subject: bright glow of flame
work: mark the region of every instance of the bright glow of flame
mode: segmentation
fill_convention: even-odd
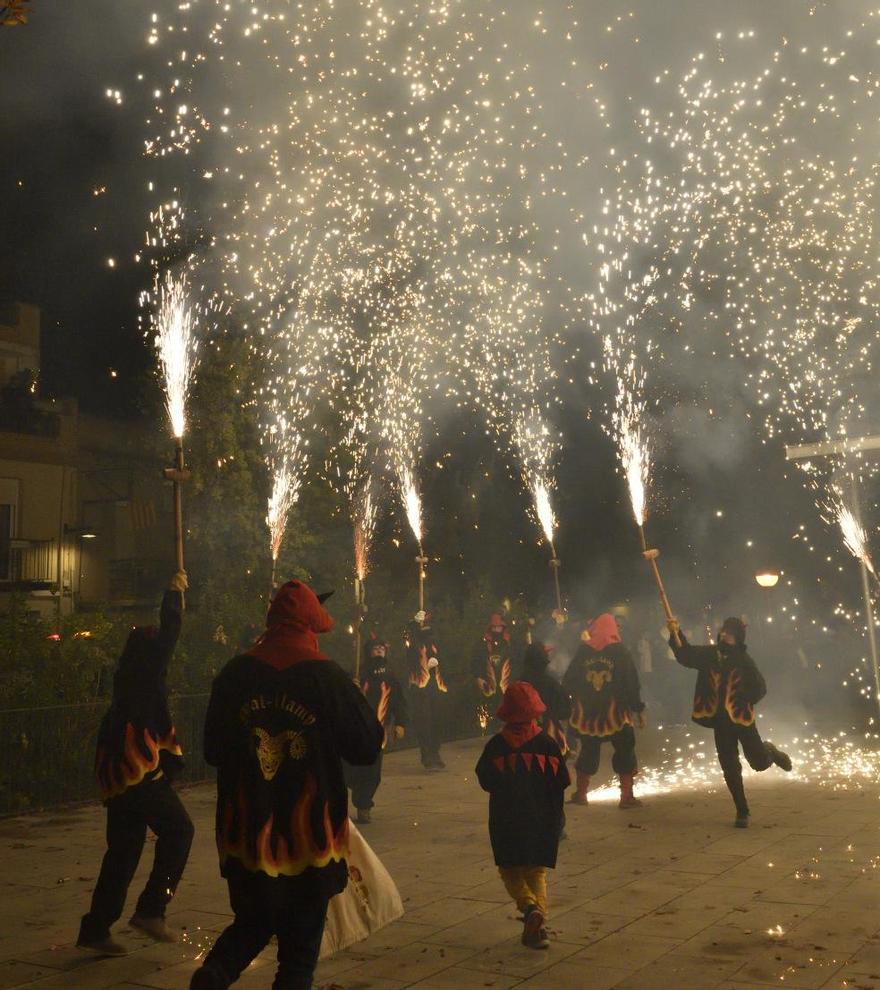
[[[554,542],[554,533],[556,525],[556,520],[551,503],[549,492],[544,482],[540,480],[534,484],[533,493],[536,513],[547,541],[552,549]]]
[[[376,501],[373,496],[372,480],[369,476],[356,500],[354,526],[354,551],[356,575],[361,582],[365,581],[369,570],[369,551],[376,523],[377,511]]]
[[[267,523],[270,535],[270,548],[273,561],[277,561],[284,536],[290,511],[298,496],[299,488],[299,481],[294,476],[287,461],[283,461],[278,470],[273,473],[272,483],[272,491],[268,501]]]
[[[413,534],[420,547],[423,539],[420,496],[411,469],[407,468],[402,469],[401,485],[406,515]]]
[[[868,551],[867,536],[864,528],[852,512],[842,501],[837,501],[837,517],[845,545],[856,558],[862,561],[872,574],[877,574]]]
[[[617,439],[619,460],[627,483],[634,515],[638,526],[644,526],[646,519],[646,498],[650,472],[650,453],[644,431],[643,420],[645,405],[642,395],[645,379],[644,372],[637,369],[634,356],[630,355],[625,365],[620,366],[615,359],[616,355],[610,343],[610,339],[605,338],[606,361],[617,372],[617,388],[615,409],[612,415],[613,431]]]
[[[174,438],[184,436],[186,425],[186,403],[197,360],[198,341],[195,335],[195,315],[189,299],[186,273],[176,277],[169,271],[156,284],[156,310],[154,315],[155,341],[166,397],[166,405]]]

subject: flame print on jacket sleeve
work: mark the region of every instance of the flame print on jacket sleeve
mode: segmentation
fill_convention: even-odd
[[[349,821],[346,815],[336,829],[332,824],[328,802],[324,803],[318,837],[312,817],[317,789],[315,778],[310,774],[286,821],[277,821],[274,812],[263,822],[253,821],[244,796],[240,793],[237,801],[227,800],[222,810],[217,836],[221,868],[229,858],[237,859],[249,872],[262,872],[271,877],[298,876],[310,867],[319,869],[344,860],[348,854],[349,838]]]
[[[96,754],[96,773],[102,797],[105,801],[121,794],[128,788],[140,783],[159,768],[161,753],[165,751],[177,757],[182,757],[182,751],[173,726],[166,735],[157,738],[146,728],[142,730],[141,739],[130,721],[126,726],[122,754],[115,758],[107,747],[100,746]]]
[[[728,678],[725,699],[725,709],[730,720],[737,725],[746,726],[752,725],[755,719],[753,704],[746,700],[744,690],[742,672],[738,669],[733,669]]]

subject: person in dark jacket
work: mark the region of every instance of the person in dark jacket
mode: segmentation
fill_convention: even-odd
[[[510,635],[503,617],[498,613],[493,613],[489,618],[487,626],[475,653],[472,665],[472,671],[480,698],[494,707],[499,703],[511,680],[511,658]]]
[[[489,833],[495,862],[505,887],[524,917],[522,944],[541,950],[550,946],[545,926],[548,916],[546,872],[556,866],[565,790],[570,782],[567,766],[558,745],[539,727],[537,719],[547,710],[534,688],[525,682],[515,681],[508,688],[496,714],[505,724],[504,729],[488,741],[475,768],[480,787],[489,793]]]
[[[342,760],[358,765],[372,764],[381,750],[383,729],[362,693],[342,668],[319,651],[317,635],[331,630],[333,621],[312,589],[300,581],[289,581],[277,591],[268,612],[265,632],[249,651],[230,660],[214,680],[206,716],[204,750],[207,762],[217,767],[216,836],[221,873],[226,879],[235,920],[220,936],[191,980],[191,990],[225,990],[276,935],[278,942],[278,967],[274,985],[277,990],[311,989],[330,898],[346,887],[349,819]]]
[[[374,762],[368,766],[356,766],[345,764],[346,783],[351,790],[352,800],[357,811],[357,824],[366,824],[370,822],[374,796],[381,782],[383,751],[387,742],[389,731],[393,731],[394,739],[398,741],[403,739],[408,721],[407,701],[399,681],[388,665],[388,643],[377,637],[372,637],[367,644],[365,663],[360,681],[360,688],[383,727],[382,749]]]
[[[610,613],[604,613],[588,624],[583,635],[583,641],[576,652],[564,678],[563,685],[573,698],[571,726],[580,736],[580,751],[575,765],[577,773],[577,788],[570,800],[573,804],[586,805],[590,780],[598,770],[602,742],[610,741],[613,748],[612,766],[620,781],[620,808],[625,809],[641,806],[633,793],[633,779],[637,771],[634,720],[643,728],[645,706],[641,698],[638,674],[629,651],[622,643],[616,621]]]
[[[696,646],[688,643],[676,620],[669,620],[670,645],[679,664],[698,671],[695,691],[692,719],[699,724],[713,729],[717,754],[724,778],[736,808],[735,826],[741,828],[748,827],[750,813],[743,786],[739,746],[753,770],[762,771],[775,764],[788,773],[792,768],[791,758],[770,742],[763,742],[755,722],[755,705],[766,695],[766,685],[763,677],[745,648],[746,626],[737,616],[725,619],[718,636],[717,645]]]
[[[430,615],[420,610],[410,625],[407,636],[407,656],[409,672],[410,700],[414,726],[419,744],[422,766],[428,770],[441,770],[446,768],[440,754],[442,719],[448,695],[448,686],[441,670],[439,652],[431,627]]]
[[[159,627],[132,628],[114,674],[112,702],[99,727],[95,765],[98,783],[107,812],[107,847],[88,913],[82,919],[76,946],[104,955],[124,955],[127,949],[112,939],[109,930],[122,914],[128,889],[138,865],[149,828],[157,837],[153,868],[129,923],[158,941],[173,942],[178,937],[165,923],[166,906],[176,891],[187,861],[194,833],[192,822],[170,782],[182,768],[182,754],[169,709],[166,678],[168,668],[181,628],[182,596],[187,586],[186,572],[176,572],[161,603]]]
[[[572,700],[569,694],[550,672],[549,667],[551,650],[543,643],[535,641],[526,647],[523,658],[520,681],[531,684],[547,708],[540,721],[545,732],[559,745],[561,752],[565,755],[568,748],[566,733],[567,726],[571,713]]]

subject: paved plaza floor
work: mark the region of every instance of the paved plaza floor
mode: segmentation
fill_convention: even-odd
[[[359,946],[321,964],[316,985],[354,990],[538,990],[715,990],[779,987],[880,990],[880,918],[876,868],[880,862],[880,784],[822,772],[810,780],[810,766],[788,778],[775,769],[747,781],[753,812],[752,828],[735,831],[731,803],[714,771],[651,794],[642,809],[622,813],[611,799],[568,810],[568,831],[550,887],[552,943],[548,952],[521,947],[519,925],[492,863],[486,828],[487,800],[472,775],[480,744],[466,741],[445,747],[446,772],[425,774],[413,750],[389,754],[373,822],[363,832],[396,878],[405,902],[405,917]],[[95,961],[73,948],[79,917],[86,907],[103,850],[103,811],[98,805],[1,821],[0,990],[185,989],[197,960],[229,920],[226,890],[218,875],[212,832],[213,788],[202,784],[182,794],[198,828],[191,861],[169,916],[186,934],[179,946],[154,945],[121,924],[116,933],[132,950],[128,957]],[[246,990],[269,990],[275,950],[269,947],[237,984]],[[646,752],[660,754],[659,731],[643,736]],[[152,849],[149,845],[133,890],[145,875]]]

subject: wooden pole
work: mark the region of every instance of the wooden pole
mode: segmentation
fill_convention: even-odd
[[[163,474],[166,479],[172,481],[173,487],[175,555],[176,567],[179,571],[185,570],[184,557],[184,540],[182,502],[182,485],[191,476],[185,466],[184,459],[183,440],[181,436],[174,439],[175,447],[174,467],[164,469]]]
[[[644,558],[648,561],[653,573],[660,597],[661,602],[667,621],[673,621],[674,617],[664,587],[657,563],[657,559],[660,554],[659,550],[653,549],[645,549],[643,553]],[[673,640],[678,647],[682,644],[677,632],[672,634]]]
[[[356,681],[360,682],[360,672],[362,657],[362,630],[365,612],[366,612],[365,601],[365,583],[355,576],[356,621],[355,622],[355,667],[354,676]]]
[[[425,612],[424,588],[426,579],[426,573],[425,566],[429,560],[425,555],[420,544],[418,556],[415,559],[418,565],[419,595],[419,612]]]
[[[560,583],[559,578],[559,570],[561,563],[556,554],[555,548],[551,543],[551,550],[552,556],[550,562],[550,566],[553,574],[556,600],[556,620],[559,625],[563,624],[565,620],[565,615],[562,604]]]

